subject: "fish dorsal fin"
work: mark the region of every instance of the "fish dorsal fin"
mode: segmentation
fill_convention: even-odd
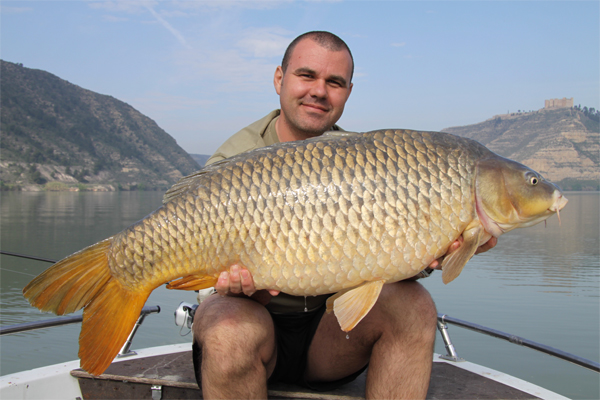
[[[344,290],[329,298],[327,302],[327,309],[330,313],[332,309],[343,331],[347,332],[353,329],[368,313],[374,305],[378,298],[384,283],[383,279],[375,281],[365,282],[359,286],[354,288]]]
[[[163,198],[163,205],[174,199],[178,197],[183,193],[188,191],[193,185],[197,177],[199,177],[207,172],[204,170],[199,170],[190,175],[182,178],[169,189],[165,194]]]
[[[339,131],[334,130],[330,131],[326,131],[321,137],[350,137],[361,136],[362,134],[357,132],[345,131]]]
[[[182,194],[186,192],[195,187],[199,177],[207,173],[215,167],[225,163],[229,162],[229,159],[225,159],[211,164],[189,175],[182,178],[169,189],[168,189],[163,198],[163,205],[174,199],[178,197]]]
[[[213,276],[199,275],[189,275],[168,283],[167,289],[184,290],[199,290],[208,288],[213,287],[217,283],[218,277]]]
[[[464,240],[459,248],[444,258],[442,262],[442,279],[445,285],[459,276],[464,266],[474,254],[485,231],[482,225],[479,223],[471,228],[467,228],[463,233]]]

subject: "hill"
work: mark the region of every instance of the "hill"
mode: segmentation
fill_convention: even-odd
[[[564,108],[560,109],[544,109],[534,112],[500,115],[480,123],[466,126],[446,128],[442,131],[477,140],[498,154],[522,163],[537,171],[566,190],[600,190],[600,139],[598,113],[588,113],[575,108]]]
[[[210,157],[210,155],[194,154],[190,154],[191,157],[202,167],[203,167]]]
[[[175,140],[153,121],[122,101],[81,88],[45,71],[26,68],[19,64],[1,61],[1,123],[2,139],[1,144],[0,177],[3,188],[12,187],[34,190],[45,184],[49,188],[62,188],[86,185],[97,190],[134,189],[166,189],[182,177],[199,169],[199,165],[178,145]]]

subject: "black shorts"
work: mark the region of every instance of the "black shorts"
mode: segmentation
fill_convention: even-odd
[[[312,311],[281,314],[271,314],[274,323],[276,339],[277,353],[276,366],[267,383],[280,382],[299,385],[317,391],[324,391],[333,390],[356,379],[368,366],[362,368],[353,374],[339,380],[327,382],[308,382],[303,378],[307,362],[308,350],[326,308],[325,304],[322,306]],[[193,346],[193,360],[196,379],[201,388],[200,361],[202,356],[200,347],[194,341]]]
[[[308,382],[303,378],[307,362],[308,350],[322,317],[326,310],[325,303],[321,306],[314,311],[279,314],[271,314],[275,328],[277,351],[276,366],[267,383],[280,382],[299,385],[318,391],[324,391],[333,390],[356,379],[368,366],[362,368],[353,374],[339,380],[327,382]]]

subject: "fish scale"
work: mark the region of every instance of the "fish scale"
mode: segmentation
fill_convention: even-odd
[[[234,262],[240,262],[251,271],[257,288],[275,289],[294,295],[312,295],[335,292],[374,279],[396,281],[416,274],[444,252],[448,245],[458,237],[474,213],[472,183],[476,152],[462,151],[460,140],[442,144],[428,133],[404,131],[378,131],[356,137],[334,137],[326,141],[306,141],[272,151],[264,150],[242,156],[218,169],[211,168],[194,178],[195,188],[167,203],[155,213],[115,237],[111,250],[111,270],[126,286],[133,287],[142,281],[172,279],[188,274],[216,275]],[[164,261],[144,262],[139,258],[130,254],[161,254]],[[157,240],[157,226],[163,240]]]

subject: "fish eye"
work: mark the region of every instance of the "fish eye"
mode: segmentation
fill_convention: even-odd
[[[530,185],[535,186],[539,183],[539,178],[535,176],[531,176],[530,175],[529,180]]]

